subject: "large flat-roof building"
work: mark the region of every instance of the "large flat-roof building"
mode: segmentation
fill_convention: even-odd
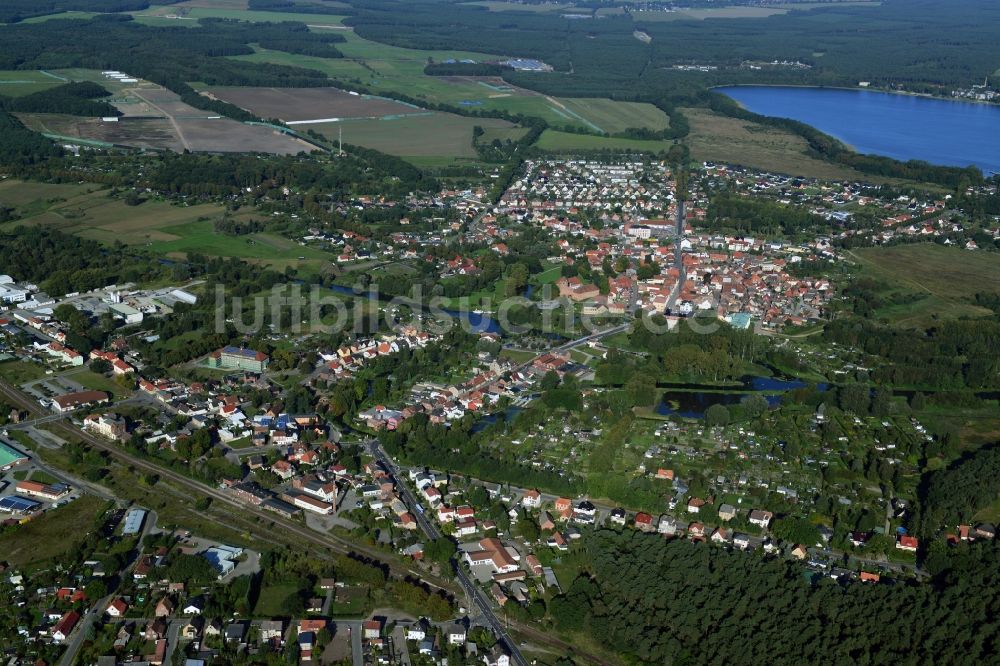
[[[267,354],[253,350],[229,346],[210,354],[208,361],[209,366],[217,368],[244,370],[254,372],[263,372],[268,367],[269,359]]]
[[[132,508],[127,513],[124,520],[123,529],[123,535],[128,536],[138,534],[142,528],[147,512],[139,508]]]
[[[31,512],[41,505],[39,502],[22,497],[16,496],[5,496],[0,499],[0,512],[7,513],[15,513],[26,514]]]
[[[22,453],[2,440],[0,440],[0,471],[5,471],[13,467],[27,462],[30,460],[28,456]]]

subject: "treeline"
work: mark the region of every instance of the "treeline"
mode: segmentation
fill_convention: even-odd
[[[712,198],[707,211],[710,223],[715,226],[732,228],[738,231],[750,233],[762,233],[772,236],[791,236],[806,230],[822,228],[828,225],[825,219],[802,207],[786,205],[763,199],[722,194]]]
[[[339,15],[345,13],[345,8],[338,6],[326,6],[319,4],[310,4],[294,2],[291,0],[249,0],[248,5],[248,9],[256,11],[290,12],[301,14],[322,14]]]
[[[599,530],[585,539],[592,565],[548,605],[558,629],[588,637],[632,663],[679,664],[760,663],[787,665],[809,663],[922,663],[946,661],[975,663],[992,660],[1000,633],[995,618],[1000,611],[1000,587],[996,586],[1000,551],[995,543],[978,544],[948,560],[945,569],[931,585],[839,584],[816,575],[811,584],[802,565],[782,558],[766,559],[682,540],[669,540],[633,531]]]
[[[0,109],[11,112],[44,113],[57,113],[81,116],[120,116],[121,112],[106,101],[98,101],[98,98],[108,97],[110,93],[97,83],[85,81],[68,83],[53,88],[32,93],[21,97],[9,98],[0,97]]]
[[[0,109],[0,164],[14,167],[18,169],[29,169],[38,164],[63,154],[62,149],[52,142],[38,134],[28,129],[15,117]]]
[[[170,4],[170,0],[166,1],[132,0],[5,0],[0,6],[0,23],[15,23],[28,18],[53,14],[70,11],[99,12],[122,12],[146,9],[152,4]]]
[[[954,530],[959,524],[969,523],[978,511],[991,505],[1000,495],[1000,445],[993,444],[980,449],[955,461],[949,468],[928,473],[923,479],[918,492],[919,505],[914,522],[918,534],[925,538],[935,537],[941,529]]]
[[[514,70],[510,67],[496,63],[471,63],[457,62],[443,63],[428,63],[424,69],[424,73],[431,76],[484,76],[497,77]]]

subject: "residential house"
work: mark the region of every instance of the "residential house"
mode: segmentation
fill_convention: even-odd
[[[773,518],[773,513],[769,511],[754,509],[749,513],[749,522],[764,529],[768,528]]]

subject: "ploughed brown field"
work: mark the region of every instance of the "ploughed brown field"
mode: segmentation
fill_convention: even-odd
[[[290,122],[336,118],[373,118],[395,115],[409,115],[426,113],[426,111],[401,102],[364,95],[354,95],[333,87],[315,88],[226,87],[217,87],[205,90],[202,94],[227,102],[249,111],[262,118],[277,118],[284,122]]]

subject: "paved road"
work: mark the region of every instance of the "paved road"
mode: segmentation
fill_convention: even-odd
[[[483,619],[498,637],[510,656],[513,663],[519,666],[525,666],[529,664],[522,655],[517,644],[511,639],[495,614],[486,596],[468,576],[460,563],[456,562],[454,567],[456,578],[475,608],[479,610]],[[373,440],[369,447],[372,455],[384,465],[397,480],[397,487],[404,502],[411,508],[421,529],[430,540],[437,540],[441,535],[437,528],[422,511],[416,509],[419,503],[407,484],[401,479],[400,469],[384,450],[379,441]]]
[[[109,595],[104,598],[99,600],[82,618],[75,629],[67,645],[66,650],[58,662],[58,666],[72,666],[81,647],[84,640],[89,637],[91,628],[95,620],[99,617],[103,610],[112,599],[113,595]]]

